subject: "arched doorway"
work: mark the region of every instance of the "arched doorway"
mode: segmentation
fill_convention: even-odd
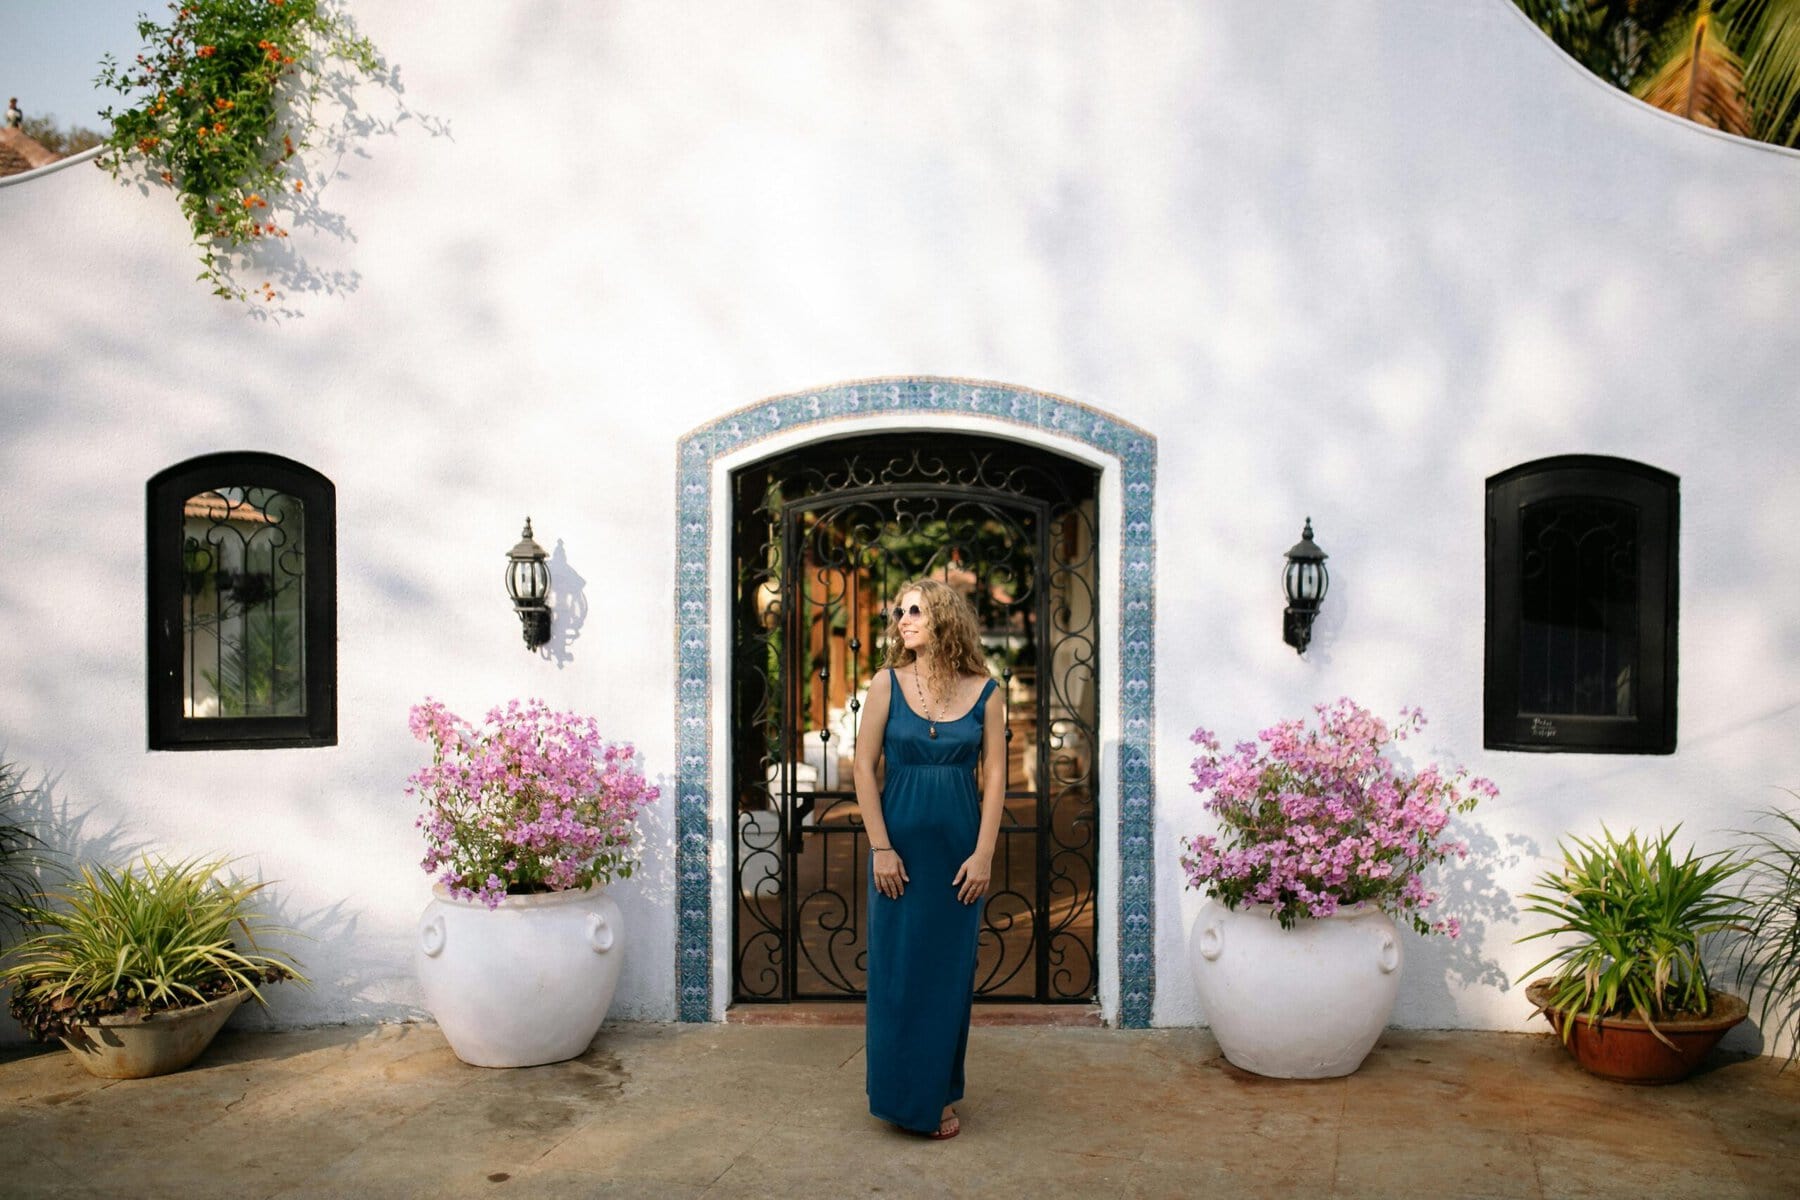
[[[1149,1026],[1155,998],[1155,647],[1157,442],[1152,434],[1100,409],[1071,399],[1000,383],[917,376],[857,381],[770,397],[714,418],[684,434],[677,443],[675,604],[676,748],[674,856],[676,920],[674,958],[676,1014],[682,1022],[722,1020],[733,995],[736,805],[731,779],[732,471],[837,433],[886,431],[891,436],[958,430],[1023,442],[1101,470],[1097,510],[1099,591],[1105,635],[1098,643],[1100,724],[1098,906],[1099,1003],[1103,1019],[1129,1029]]]
[[[732,549],[730,778],[733,832],[732,997],[737,1003],[861,998],[865,984],[866,842],[849,767],[866,687],[885,653],[886,609],[902,581],[924,575],[944,579],[970,597],[980,618],[990,669],[1002,682],[1009,743],[1007,806],[979,943],[977,998],[1048,1003],[1094,1001],[1099,981],[1096,929],[1099,640],[1102,628],[1096,537],[1099,473],[1093,467],[1023,443],[967,432],[905,433],[818,441],[742,467],[731,474]]]

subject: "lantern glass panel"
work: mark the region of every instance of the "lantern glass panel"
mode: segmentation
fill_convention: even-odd
[[[1324,569],[1320,563],[1305,561],[1290,561],[1285,571],[1284,586],[1287,597],[1294,604],[1316,604],[1323,596]]]
[[[548,569],[542,561],[527,559],[515,559],[510,562],[507,584],[509,593],[516,602],[537,603],[542,601],[547,593],[548,581]]]

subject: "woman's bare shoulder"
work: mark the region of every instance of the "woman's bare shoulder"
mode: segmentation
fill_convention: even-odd
[[[978,697],[987,686],[992,683],[997,684],[991,675],[984,673],[970,673],[962,676],[960,687],[963,693],[968,696],[971,702]]]

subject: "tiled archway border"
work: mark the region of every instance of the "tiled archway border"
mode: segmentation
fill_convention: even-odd
[[[1153,633],[1155,562],[1153,518],[1156,442],[1152,435],[1097,410],[1064,398],[1002,385],[929,377],[913,377],[853,383],[771,398],[728,414],[683,436],[678,445],[677,649],[678,653],[677,890],[678,929],[677,972],[679,1018],[690,1023],[713,1018],[712,804],[713,752],[712,607],[709,564],[713,537],[713,467],[716,460],[765,439],[810,426],[892,414],[959,414],[1041,430],[1091,447],[1118,461],[1121,478],[1120,594],[1117,607],[1120,727],[1117,766],[1119,880],[1117,926],[1120,1026],[1148,1027],[1154,992],[1153,786],[1154,676]]]

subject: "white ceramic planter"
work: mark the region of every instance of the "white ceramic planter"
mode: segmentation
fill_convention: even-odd
[[[506,898],[492,911],[480,902],[454,899],[439,885],[420,922],[416,962],[427,1005],[458,1057],[473,1066],[520,1067],[560,1061],[580,1055],[587,1049],[603,1022],[619,978],[621,958],[619,906],[599,888]]]
[[[1347,1075],[1358,1068],[1386,1026],[1398,993],[1403,950],[1393,921],[1380,911],[1346,911],[1329,918],[1300,920],[1292,930],[1283,930],[1265,905],[1235,911],[1208,899],[1189,937],[1189,956],[1204,1013],[1227,1059],[1244,1070],[1279,1078],[1320,1078]]]

